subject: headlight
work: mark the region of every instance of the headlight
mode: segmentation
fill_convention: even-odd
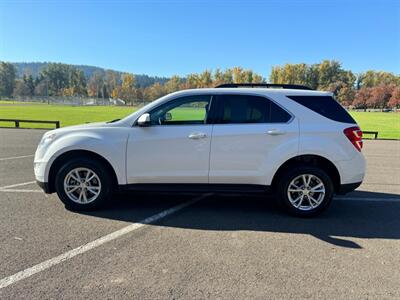
[[[51,133],[49,134],[45,134],[41,140],[39,144],[39,147],[43,147],[42,146],[50,144],[54,139],[55,139],[56,135],[55,133]]]

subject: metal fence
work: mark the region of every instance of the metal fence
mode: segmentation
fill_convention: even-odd
[[[34,96],[30,97],[26,96],[17,96],[13,98],[0,98],[3,100],[9,101],[15,103],[21,103],[25,102],[40,103],[60,105],[65,105],[88,106],[93,106],[100,105],[104,106],[111,105],[117,105],[122,106],[126,105],[125,101],[120,99],[90,98],[86,97],[64,96]]]

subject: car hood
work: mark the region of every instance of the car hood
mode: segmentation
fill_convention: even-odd
[[[44,134],[46,136],[53,134],[55,134],[58,136],[66,134],[72,132],[89,129],[94,128],[117,127],[117,122],[115,123],[101,122],[96,122],[94,123],[90,123],[77,125],[69,126],[49,131]]]

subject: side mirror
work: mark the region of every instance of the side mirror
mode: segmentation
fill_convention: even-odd
[[[138,126],[145,127],[145,126],[149,126],[150,124],[150,114],[148,113],[144,113],[146,114],[141,115],[137,121]]]
[[[165,121],[171,121],[172,119],[172,114],[169,112],[168,111],[165,115]]]

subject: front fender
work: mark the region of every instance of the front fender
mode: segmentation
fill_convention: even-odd
[[[114,169],[119,184],[126,184],[126,169],[125,165],[126,155],[126,144],[128,136],[128,132],[119,132],[115,129],[105,130],[104,128],[100,131],[81,131],[68,133],[56,139],[46,150],[43,156],[39,161],[47,163],[44,172],[44,181],[48,182],[51,165],[61,155],[68,152],[76,150],[84,150],[96,153],[106,159]]]

